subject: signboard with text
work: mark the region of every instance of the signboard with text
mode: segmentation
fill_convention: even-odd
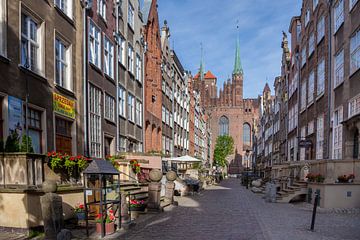
[[[58,113],[62,115],[70,118],[75,119],[75,102],[61,95],[54,93],[53,94],[53,108],[54,112]]]

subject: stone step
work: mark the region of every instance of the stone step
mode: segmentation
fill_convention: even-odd
[[[295,191],[302,189],[300,188],[302,187],[294,186],[288,186],[288,189]]]
[[[307,183],[299,183],[295,182],[294,184],[293,182],[293,186],[298,187],[307,187]]]
[[[291,189],[284,189],[281,191],[287,192],[285,193],[291,194],[295,192],[297,190]]]
[[[282,191],[277,192],[278,195],[283,196],[288,196],[289,194],[289,193]]]

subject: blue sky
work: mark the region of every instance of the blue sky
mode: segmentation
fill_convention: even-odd
[[[236,28],[238,22],[239,28],[241,61],[244,71],[244,97],[257,97],[262,91],[267,80],[272,89],[274,78],[280,74],[281,58],[281,48],[282,30],[288,32],[289,24],[292,16],[299,15],[301,7],[301,0],[185,0],[158,0],[159,19],[161,27],[166,18],[171,34],[171,47],[174,41],[174,48],[185,69],[190,70],[194,76],[198,70],[201,53],[199,43],[203,43],[204,53],[205,69],[210,70],[218,79],[218,87],[222,86],[223,81],[230,77],[234,66],[235,45],[238,32]]]

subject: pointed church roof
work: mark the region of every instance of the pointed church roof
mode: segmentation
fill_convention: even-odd
[[[263,92],[271,92],[270,88],[267,82],[264,88]]]
[[[207,71],[207,72],[204,76],[205,79],[216,79],[216,76],[211,73],[211,71]]]
[[[240,49],[239,36],[237,39],[236,45],[235,58],[235,62],[234,66],[233,75],[238,74],[244,75],[243,74],[243,70],[240,57]]]
[[[199,79],[200,75],[198,72],[193,78],[194,79]]]

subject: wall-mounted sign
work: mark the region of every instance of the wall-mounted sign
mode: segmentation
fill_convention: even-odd
[[[62,115],[70,118],[75,119],[75,102],[65,97],[55,93],[53,93],[53,108],[54,112],[58,113]]]
[[[22,100],[15,97],[9,96],[8,97],[8,121],[9,131],[10,135],[13,131],[16,131],[20,137],[23,127],[23,116],[22,112],[23,112]]]
[[[302,148],[310,148],[312,145],[312,141],[310,140],[300,140],[299,143],[299,147]]]

